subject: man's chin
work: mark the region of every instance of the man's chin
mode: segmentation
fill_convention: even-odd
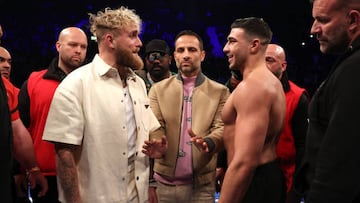
[[[229,68],[229,70],[232,71],[237,71],[238,69],[232,65],[230,63]]]
[[[151,71],[150,74],[154,76],[160,76],[164,74],[160,71]]]
[[[9,78],[10,74],[7,72],[1,72],[1,75],[5,77],[5,78]]]
[[[141,57],[137,55],[137,56],[134,60],[132,65],[129,66],[135,70],[139,70],[144,68],[144,64],[141,58],[139,58]]]

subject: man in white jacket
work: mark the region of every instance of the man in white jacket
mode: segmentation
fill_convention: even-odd
[[[142,44],[139,37],[141,25],[141,19],[134,11],[123,7],[113,10],[108,8],[95,14],[90,14],[91,32],[96,36],[99,52],[90,63],[77,69],[69,74],[58,87],[53,98],[47,119],[43,139],[55,143],[56,159],[59,188],[59,198],[61,202],[70,202],[97,203],[102,202],[135,203],[148,201],[149,168],[149,157],[142,153],[142,145],[149,136],[149,132],[156,129],[160,126],[150,107],[144,81],[131,70],[140,68],[144,65],[138,53]]]

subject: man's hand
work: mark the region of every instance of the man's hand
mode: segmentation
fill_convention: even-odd
[[[163,135],[160,141],[155,139],[147,141],[144,142],[143,148],[142,152],[147,155],[151,158],[162,158],[163,156],[166,152],[168,147],[168,143],[165,135]]]
[[[36,185],[40,185],[41,190],[40,191],[38,194],[38,197],[41,197],[45,195],[48,190],[48,184],[46,179],[43,175],[40,170],[36,170],[38,171],[30,171],[29,173],[29,177],[30,185],[31,189],[34,189]]]
[[[190,135],[191,139],[191,141],[200,151],[205,152],[209,152],[209,150],[207,142],[206,143],[202,137],[196,135],[192,130],[193,129],[188,129],[188,134]]]

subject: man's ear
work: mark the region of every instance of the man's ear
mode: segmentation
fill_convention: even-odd
[[[357,32],[360,28],[360,12],[356,10],[352,10],[350,11],[349,11],[348,15],[349,31],[352,33]]]
[[[260,40],[256,38],[254,39],[250,42],[249,48],[250,46],[250,51],[253,52],[257,52],[260,48]]]
[[[115,46],[113,45],[114,39],[112,34],[106,34],[104,37],[105,43],[109,44],[109,46],[113,48]]]
[[[257,39],[253,39],[251,42],[250,46],[252,47],[250,48],[253,48],[257,46],[257,43],[260,41]]]

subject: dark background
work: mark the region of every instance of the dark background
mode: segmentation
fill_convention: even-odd
[[[7,0],[0,0],[0,22],[4,31],[4,36],[2,40],[2,45],[9,50],[12,55],[13,65],[11,79],[14,84],[19,87],[32,71],[46,68],[52,58],[58,54],[54,46],[59,32],[66,26],[76,26],[84,29],[90,39],[88,20],[88,13],[94,13],[107,7],[116,8],[122,5],[135,10],[143,20],[143,28],[141,36],[144,45],[153,38],[161,38],[167,41],[173,50],[173,39],[178,32],[184,29],[191,29],[202,36],[207,54],[203,66],[203,71],[208,77],[223,83],[228,79],[229,73],[227,59],[223,54],[222,49],[226,42],[226,38],[230,30],[230,24],[237,18],[253,16],[262,17],[270,26],[274,34],[273,42],[282,45],[287,53],[289,78],[299,85],[306,88],[311,95],[326,75],[333,60],[332,56],[326,57],[321,54],[316,39],[310,37],[310,31],[312,20],[310,3],[306,0],[194,0],[173,1],[169,0],[130,0],[126,1],[78,0],[47,1],[43,0],[33,1]],[[89,39],[88,59],[92,59],[97,50],[96,43]],[[174,64],[172,69],[176,71]]]

